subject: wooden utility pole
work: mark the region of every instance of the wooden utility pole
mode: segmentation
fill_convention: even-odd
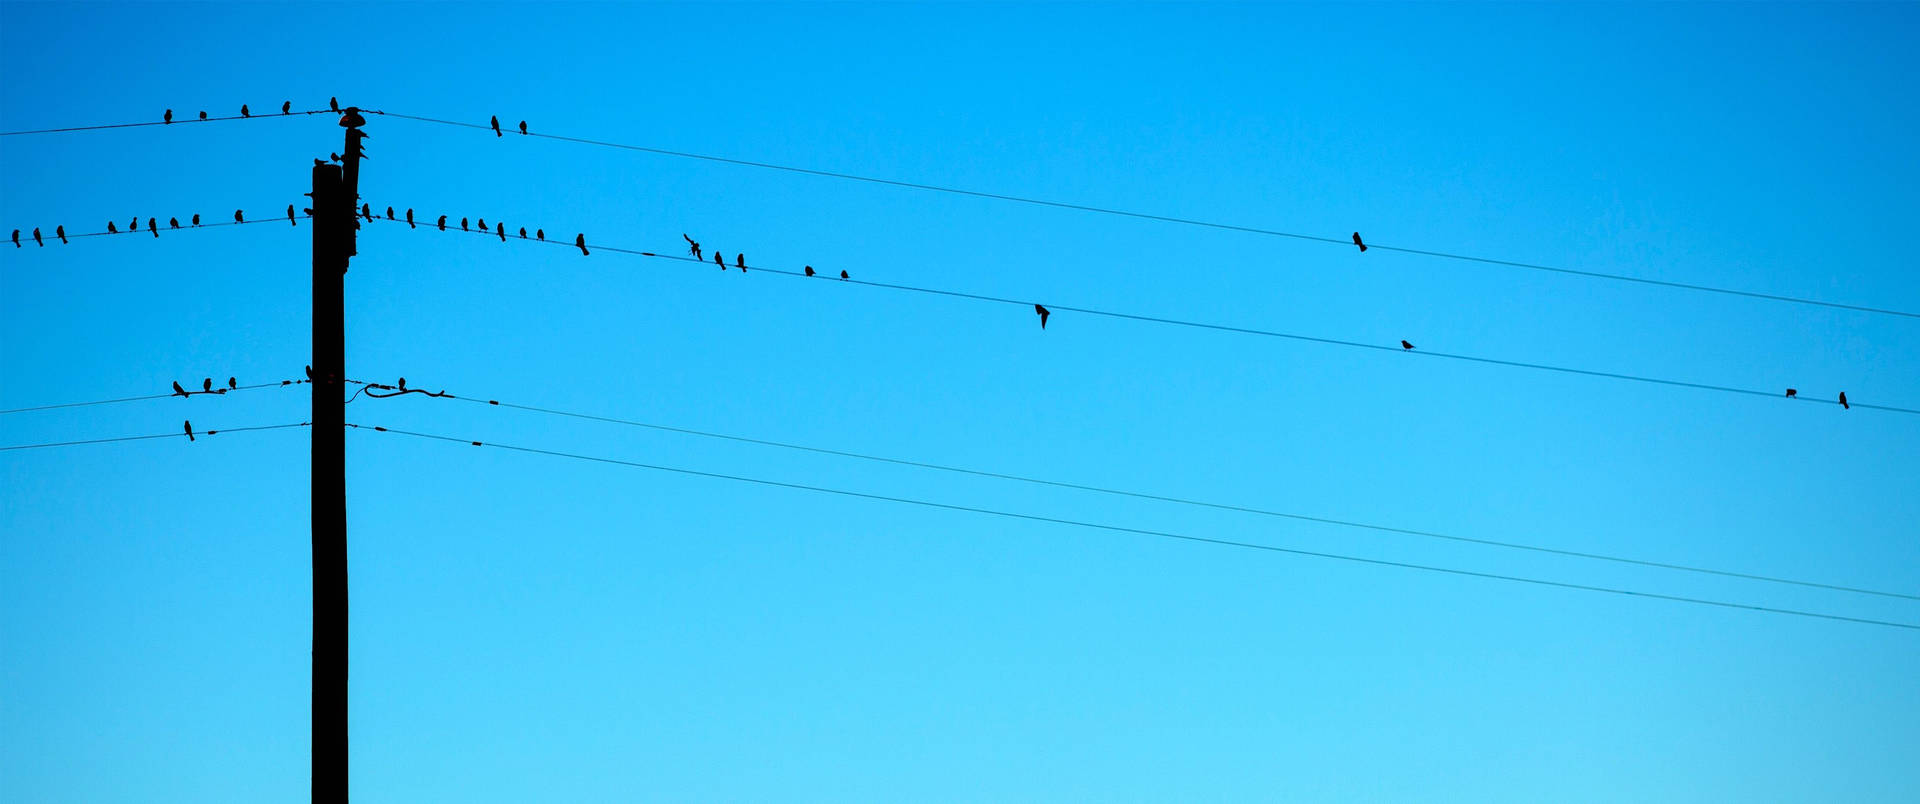
[[[313,307],[311,447],[311,531],[313,580],[311,712],[311,801],[318,804],[348,801],[348,584],[344,454],[344,278],[350,258],[356,253],[356,204],[363,117],[351,106],[341,114],[340,124],[347,129],[341,165],[317,164],[312,168],[312,229]]]

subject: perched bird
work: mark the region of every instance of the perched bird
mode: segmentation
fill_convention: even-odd
[[[243,211],[237,209],[234,214],[234,221],[237,223],[244,223]]]
[[[137,215],[131,219],[128,228],[129,232],[136,232],[139,227],[139,223]]]
[[[110,221],[107,225],[108,231],[110,233],[119,233],[114,222]],[[17,246],[18,244],[18,230],[15,230],[15,240]]]
[[[1785,393],[1785,397],[1789,398],[1793,398],[1797,397],[1797,389],[1792,388],[1788,388]]]
[[[809,265],[804,267],[805,276],[811,277],[815,276],[815,270]]]
[[[185,433],[191,442],[195,440],[194,434],[191,425],[190,420],[183,420]]]
[[[485,226],[484,218],[476,218],[476,224],[478,229],[484,232],[488,227]]]
[[[544,229],[536,229],[536,233],[535,235],[537,240],[544,241]]]
[[[59,224],[56,228],[56,235],[64,245],[69,243],[69,242],[64,232],[64,226]]]
[[[35,227],[32,234],[37,246],[44,247],[44,242],[42,237],[41,230],[37,227]]]
[[[528,235],[524,227],[519,227],[518,234],[521,239],[527,239]]]
[[[327,163],[326,161],[315,158],[313,161],[315,167],[320,167],[326,165]]]
[[[290,204],[287,209],[287,213],[291,226],[297,226],[296,215],[296,211],[294,205]]]
[[[173,114],[171,109],[167,109],[164,114],[163,119],[164,123],[170,124],[172,120]]]
[[[158,237],[157,228],[157,219],[150,217],[146,226],[156,239]]]
[[[203,381],[203,392],[209,392],[212,390],[212,382],[211,378],[205,378]]]
[[[330,109],[334,112],[339,112],[340,108],[337,102],[337,97],[330,97]]]
[[[1353,243],[1363,252],[1367,250],[1367,246],[1363,242],[1361,236],[1358,232],[1354,232],[1352,236]]]
[[[446,224],[447,216],[443,215],[439,217],[437,224],[440,231],[446,231]]]
[[[470,231],[468,218],[463,217],[460,222],[463,231]]]
[[[341,158],[338,153],[330,152],[330,161],[335,162],[340,162]]]
[[[247,104],[243,104],[240,110],[242,118],[250,117],[250,112]]]
[[[504,228],[504,224],[496,221],[496,234],[503,243],[506,238]]]
[[[228,383],[229,389],[237,389],[237,379],[234,377],[230,377]]]
[[[1411,343],[1405,340],[1401,340],[1400,342],[1404,350],[1411,350],[1415,347]]]
[[[397,379],[397,388],[402,391],[406,391],[406,385],[404,376]]]
[[[526,121],[521,120],[518,125],[520,132],[524,135],[528,134],[528,129]]]
[[[363,204],[362,211],[362,216],[368,221],[374,220],[370,204]]]
[[[1035,304],[1034,308],[1040,319],[1040,326],[1044,331],[1047,321],[1050,316],[1050,310],[1039,304]]]
[[[290,108],[291,104],[289,100],[283,103],[282,110],[282,115],[290,114]]]
[[[590,255],[585,242],[583,233],[580,234],[577,234],[575,244],[582,252],[583,256]]]
[[[188,392],[175,380],[172,384],[174,394],[183,397],[189,397]]]
[[[683,238],[690,244],[690,254],[698,259],[703,258],[700,245],[697,241],[693,241],[690,237],[683,233]]]
[[[199,226],[201,222],[199,213],[197,213],[192,216],[191,221],[191,225],[195,226]]]
[[[22,247],[20,240],[20,230],[17,229],[12,230],[11,238],[14,245],[18,248]]]
[[[177,218],[178,217],[170,217],[170,228],[175,229],[181,228],[181,225]]]
[[[388,206],[385,211],[386,220],[395,220],[395,214],[394,209],[390,206]]]
[[[200,111],[198,114],[199,119],[203,121],[207,120],[209,115],[204,111]]]
[[[722,253],[716,252],[713,258],[715,263],[724,271],[726,267]]]
[[[850,278],[848,273],[845,269],[840,272],[840,277],[842,280],[846,280]]]
[[[1843,409],[1851,409],[1844,391],[1839,393],[1838,401],[1843,407]]]
[[[500,127],[499,121],[497,115],[490,118],[490,125],[497,137],[503,136]]]
[[[311,381],[313,377],[312,367],[309,365],[304,366],[305,372],[306,380]]]
[[[406,222],[409,224],[410,228],[415,228],[414,211],[411,207],[406,212]]]
[[[744,263],[744,253],[737,253],[736,258],[736,267],[739,267],[743,273],[746,271],[746,267]]]

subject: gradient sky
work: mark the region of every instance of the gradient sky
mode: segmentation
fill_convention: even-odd
[[[1920,632],[1504,583],[877,502],[354,431],[347,437],[352,586],[352,788],[354,801],[1920,801]],[[1907,242],[1920,215],[1915,5],[1556,5],[52,5],[0,4],[0,131],[266,110],[344,104],[628,143],[1335,237],[1914,311],[1920,294]],[[1920,418],[1057,313],[1043,333],[1028,309],[381,225],[366,228],[346,283],[350,376],[652,423],[1486,539],[1920,594]],[[674,254],[683,232],[757,265],[847,270],[859,278],[1441,351],[1920,407],[1920,322],[893,188],[373,116],[361,192],[371,202]],[[310,588],[305,430],[0,452],[0,799],[22,802],[276,802],[307,798]],[[309,229],[265,224],[0,250],[0,409],[165,392],[170,381],[296,379],[310,352]],[[1920,603],[1617,565],[983,479],[413,396],[351,403],[348,421],[721,473],[1358,556],[1912,623]],[[88,232],[134,217],[274,215],[306,191],[311,158],[340,149],[340,128],[323,115],[0,138],[0,227]],[[301,387],[0,416],[0,445],[297,422],[309,415]]]

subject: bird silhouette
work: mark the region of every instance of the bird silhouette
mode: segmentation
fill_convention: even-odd
[[[811,277],[815,276],[815,270],[809,265],[804,267],[804,272],[807,277]]]
[[[228,382],[228,386],[230,390],[237,389],[237,379],[234,377],[230,377]]]
[[[840,277],[842,280],[846,280],[850,278],[848,273],[845,269],[840,272]]]
[[[330,109],[334,112],[339,112],[340,108],[337,102],[337,97],[330,97]]]
[[[192,216],[191,221],[191,225],[195,226],[199,226],[201,222],[200,215],[197,213]]]
[[[1039,304],[1035,304],[1034,308],[1040,319],[1040,325],[1043,330],[1046,328],[1047,322],[1050,315],[1050,310]]]
[[[496,234],[503,243],[506,238],[504,228],[504,224],[496,221]]]
[[[234,221],[237,223],[243,223],[244,221],[243,214],[242,210],[237,209],[234,214]]]
[[[528,134],[528,129],[526,121],[521,120],[518,125],[520,133],[524,135]]]
[[[337,163],[341,161],[341,157],[338,153],[330,152],[330,161]]]
[[[446,231],[446,226],[447,216],[443,215],[439,217],[437,224],[440,231]]]
[[[137,214],[135,217],[131,219],[128,228],[129,232],[137,232],[139,225]]]
[[[287,209],[287,213],[289,220],[291,226],[297,226],[296,213],[294,205],[290,204]]]
[[[203,392],[210,392],[212,389],[212,382],[211,378],[205,378],[203,381]]]
[[[1411,343],[1405,340],[1401,340],[1400,342],[1404,350],[1411,350],[1415,347]]]
[[[169,224],[170,222],[170,228],[175,229],[181,228],[181,225],[177,217],[170,217]]]
[[[44,242],[42,237],[41,230],[37,227],[35,227],[32,234],[37,245],[44,248]]]
[[[64,245],[69,243],[69,242],[64,232],[64,226],[59,224],[56,228],[56,235]]]
[[[250,112],[247,104],[243,104],[240,110],[242,118],[250,117]]]
[[[386,220],[395,220],[395,214],[394,209],[390,206],[388,206],[385,211]]]
[[[477,218],[476,221],[477,228],[482,232],[486,231],[488,227],[485,226],[484,218]]]
[[[736,258],[736,267],[739,267],[743,273],[746,271],[746,267],[744,263],[744,253],[737,253]]]
[[[1851,409],[1844,391],[1839,393],[1838,401],[1843,407],[1843,409]]]
[[[167,109],[164,114],[163,119],[164,123],[169,124],[172,122],[173,113],[171,109]]]
[[[147,224],[149,230],[156,239],[158,236],[157,221],[154,217],[150,217]]]
[[[304,367],[306,379],[310,382],[313,378],[313,374],[312,369],[310,365],[307,365]]]
[[[689,244],[690,248],[689,253],[697,259],[703,258],[700,245],[697,241],[692,240],[689,236],[683,233],[683,237]]]
[[[499,121],[497,116],[492,116],[490,120],[490,125],[497,137],[503,136],[500,127]]]
[[[185,433],[191,442],[195,440],[194,434],[191,425],[190,420],[183,420],[184,428]]]
[[[175,380],[172,384],[174,394],[184,398],[189,396],[188,392]]]
[[[528,234],[524,227],[519,227],[518,234],[521,239],[528,239]]]
[[[726,267],[722,254],[717,251],[713,257],[715,263],[724,271]]]
[[[283,103],[282,110],[282,115],[290,114],[290,108],[291,104],[289,100]]]
[[[1363,242],[1361,236],[1357,231],[1352,234],[1353,243],[1363,252],[1367,250],[1367,246]]]
[[[410,208],[406,212],[406,222],[409,224],[410,228],[415,228],[414,210]]]
[[[544,229],[536,229],[536,233],[535,236],[537,240],[544,241]]]
[[[406,391],[406,383],[404,377],[399,377],[397,380],[397,388],[402,391]]]
[[[361,212],[365,220],[370,222],[374,220],[374,216],[371,209],[370,204],[363,204]]]
[[[461,227],[463,231],[470,231],[468,218],[463,217],[460,222]]]
[[[208,119],[208,114],[204,111],[199,111],[198,116],[199,120],[204,121]]]
[[[320,167],[324,166],[328,164],[325,160],[315,158],[313,161],[315,167]]]
[[[14,245],[18,248],[22,247],[20,240],[20,230],[17,229],[12,230],[11,238]]]
[[[107,225],[108,233],[119,233],[114,222],[110,221]],[[15,230],[15,242],[18,247],[18,230]]]
[[[582,232],[581,234],[577,234],[575,244],[582,252],[583,256],[590,255],[584,239],[584,235]]]
[[[1797,397],[1797,389],[1792,388],[1788,388],[1785,393],[1785,397],[1789,398],[1793,398]]]

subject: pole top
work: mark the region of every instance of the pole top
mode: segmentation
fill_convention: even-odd
[[[349,107],[343,110],[339,123],[342,127],[351,128],[356,128],[360,126],[365,125],[366,121],[359,111],[357,107]]]

